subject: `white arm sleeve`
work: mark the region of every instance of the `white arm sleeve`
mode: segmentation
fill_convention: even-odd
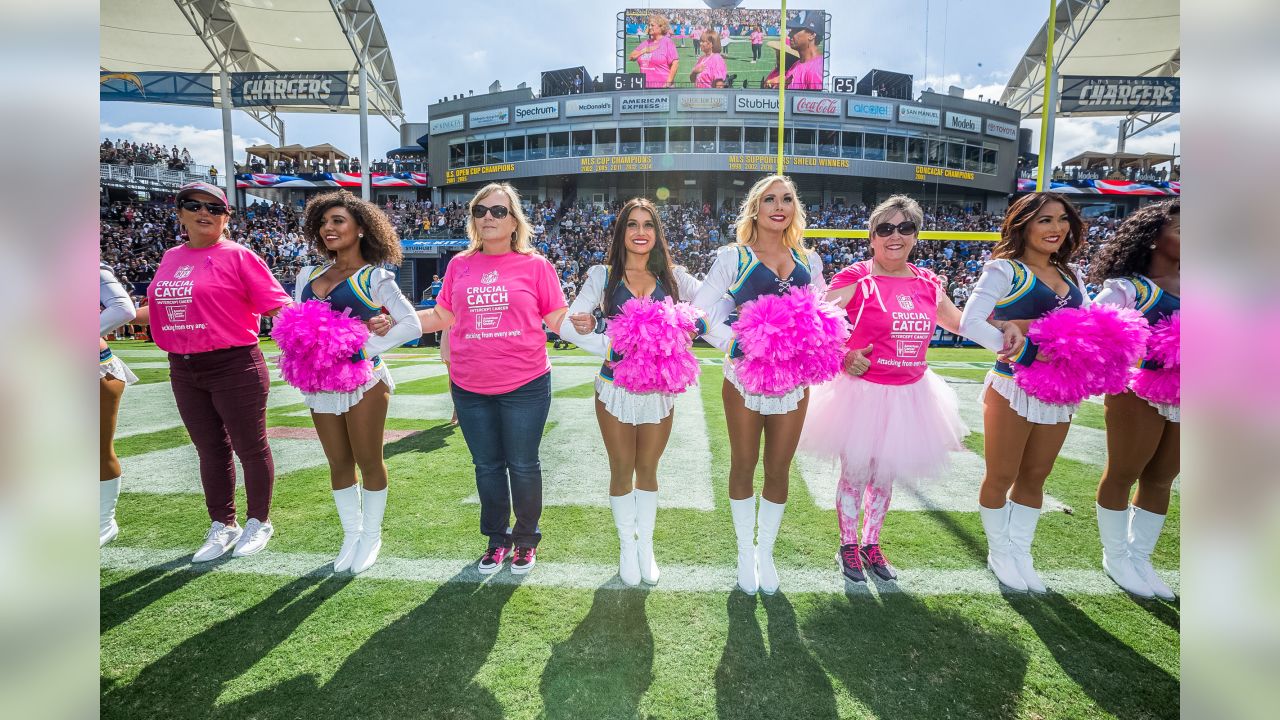
[[[422,336],[421,323],[413,306],[401,292],[392,273],[384,269],[374,269],[372,279],[372,298],[389,312],[394,322],[392,327],[385,336],[371,334],[364,347],[365,356],[371,358]]]
[[[999,301],[1007,295],[1012,285],[1012,272],[1008,263],[1002,260],[993,260],[986,263],[962,313],[961,324],[961,334],[977,341],[983,332],[981,326],[989,327],[988,320]]]
[[[992,352],[999,353],[1003,350],[1004,344],[1003,333],[987,322],[975,323],[968,329],[972,334],[966,334],[965,336]],[[938,294],[939,301],[946,299],[946,290],[939,285]],[[961,327],[962,331],[966,330],[962,316]]]
[[[825,296],[827,289],[827,283],[823,274],[823,264],[820,256],[816,250],[810,250],[808,260],[808,267],[811,277],[811,283],[819,292],[819,296]]]
[[[734,332],[724,322],[736,307],[732,299],[727,293],[737,274],[737,259],[738,253],[736,245],[729,245],[720,249],[711,268],[694,298],[693,303],[705,316],[707,332],[701,337],[713,346],[728,353],[734,340]]]
[[[580,334],[574,328],[569,318],[573,315],[581,313],[590,314],[600,306],[608,275],[608,268],[602,265],[589,267],[586,280],[567,312],[557,333],[562,338],[593,354],[607,358],[609,354],[610,343],[608,337],[602,333],[591,332],[586,334]]]
[[[682,266],[676,266],[673,271],[681,302],[693,303],[702,283],[695,278]]]
[[[1082,307],[1088,307],[1095,301],[1090,296],[1086,287],[1085,280],[1078,266],[1072,266],[1072,270],[1078,287],[1083,297]]]
[[[100,336],[105,335],[115,329],[130,322],[136,315],[136,309],[129,294],[112,272],[104,267],[100,267],[100,304],[103,308],[100,312]]]
[[[1124,278],[1110,278],[1104,281],[1103,288],[1094,299],[1094,303],[1107,304],[1127,308],[1136,308],[1136,289],[1131,280]]]
[[[301,268],[296,277],[293,295],[294,303],[302,303],[302,294],[310,277],[310,274],[316,266],[312,265],[308,265]]]

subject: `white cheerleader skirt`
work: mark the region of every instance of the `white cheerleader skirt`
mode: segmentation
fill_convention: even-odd
[[[633,393],[597,376],[595,386],[597,396],[608,412],[622,423],[632,425],[659,423],[672,414],[675,404],[675,395],[661,392],[641,393]]]
[[[763,415],[781,415],[795,411],[803,397],[807,386],[800,386],[783,395],[776,396],[750,393],[746,391],[736,375],[736,360],[726,359],[723,365],[723,377],[731,383],[743,398],[746,408]]]
[[[1056,424],[1069,422],[1079,407],[1079,403],[1071,404],[1053,404],[1044,402],[1028,395],[1019,387],[1013,379],[993,372],[989,372],[979,393],[979,402],[985,402],[987,387],[991,387],[1008,401],[1009,405],[1018,415],[1035,424]]]
[[[313,412],[321,414],[330,414],[339,415],[344,414],[361,401],[366,393],[379,382],[385,383],[389,391],[393,393],[396,387],[385,362],[380,362],[374,369],[371,379],[358,389],[350,392],[336,392],[302,393],[304,403]]]
[[[1166,404],[1160,403],[1144,398],[1142,398],[1145,401],[1151,406],[1167,421],[1180,424],[1180,405],[1176,404]]]
[[[869,477],[876,486],[886,487],[903,482],[912,485],[945,478],[950,468],[950,453],[964,448],[962,440],[970,432],[960,417],[956,393],[938,376],[928,369],[918,381],[905,385],[879,384],[843,373],[827,383],[812,387],[799,449],[807,454],[841,459],[845,473],[855,477]]]
[[[132,385],[138,381],[137,377],[120,358],[116,356],[108,349],[107,351],[108,355],[104,360],[100,352],[99,379],[110,376],[116,379],[124,381],[127,385]]]

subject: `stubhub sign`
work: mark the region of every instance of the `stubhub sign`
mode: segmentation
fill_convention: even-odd
[[[852,99],[847,101],[847,116],[852,117],[874,119],[887,121],[892,119],[893,113],[893,104],[887,103]]]

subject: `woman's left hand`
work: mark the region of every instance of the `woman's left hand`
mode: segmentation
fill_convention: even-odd
[[[1021,351],[1025,341],[1025,336],[1017,324],[1010,322],[1006,322],[1002,329],[1004,340],[1004,344],[1001,354],[1015,356]]]
[[[380,313],[372,318],[365,322],[366,326],[370,333],[380,336],[384,336],[389,332],[393,325],[389,315]]]

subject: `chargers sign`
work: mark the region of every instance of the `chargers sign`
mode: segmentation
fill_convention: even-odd
[[[1180,112],[1180,79],[1175,77],[1078,76],[1063,75],[1061,79],[1060,111],[1066,113]]]
[[[347,104],[351,75],[348,71],[318,72],[289,72],[233,73],[231,77],[232,104],[237,107],[260,106],[322,106],[341,107]]]

